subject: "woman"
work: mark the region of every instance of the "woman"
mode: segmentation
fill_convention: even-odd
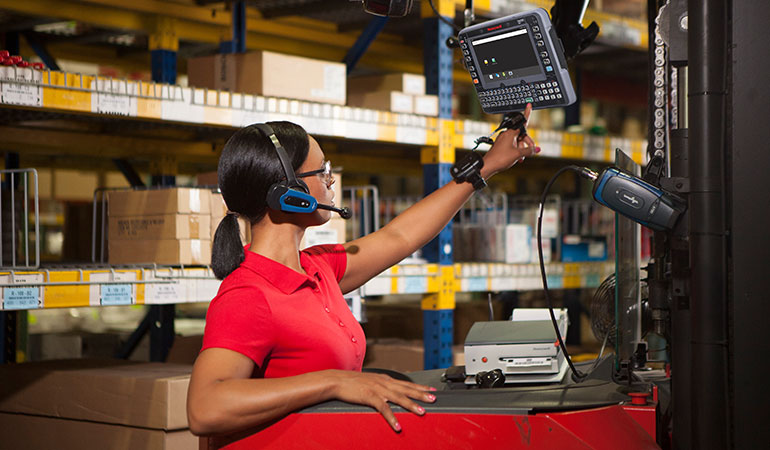
[[[472,184],[451,182],[419,201],[380,230],[342,245],[318,246],[299,252],[300,242],[307,227],[324,224],[333,213],[319,209],[311,213],[291,213],[269,208],[266,199],[270,186],[286,178],[273,143],[256,124],[237,131],[225,145],[218,167],[218,183],[230,212],[218,227],[213,245],[212,267],[223,283],[209,307],[202,351],[195,362],[189,388],[187,405],[190,430],[197,435],[221,434],[259,425],[314,404],[333,399],[369,406],[377,410],[397,433],[402,429],[387,402],[391,402],[421,416],[426,411],[415,401],[434,402],[433,388],[390,378],[385,375],[360,372],[366,347],[362,329],[349,311],[341,293],[350,292],[428,243],[453,217],[474,192]],[[311,195],[322,204],[333,204],[332,177],[320,145],[299,126],[287,122],[268,123],[287,153],[297,177],[305,182]],[[518,137],[518,130],[502,132],[485,156],[481,175],[485,179],[538,151],[530,137]],[[245,249],[240,245],[236,213],[252,223],[252,242]],[[528,119],[532,106],[528,106],[525,115]]]

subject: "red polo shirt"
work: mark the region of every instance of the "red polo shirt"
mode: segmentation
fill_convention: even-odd
[[[343,246],[338,244],[312,247],[300,252],[300,262],[306,274],[299,273],[277,262],[246,249],[244,262],[223,281],[216,296],[208,308],[202,349],[213,348],[226,348],[240,353],[252,359],[259,368],[258,375],[267,378],[283,377],[327,369],[361,370],[365,352],[365,339],[363,331],[349,309],[338,284],[345,272],[347,259]]]

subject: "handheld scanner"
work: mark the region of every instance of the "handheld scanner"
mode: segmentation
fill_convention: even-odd
[[[593,195],[594,199],[600,203],[636,222],[655,230],[661,231],[673,228],[680,215],[686,209],[683,200],[641,179],[626,173],[614,167],[610,167],[602,171],[594,182]]]

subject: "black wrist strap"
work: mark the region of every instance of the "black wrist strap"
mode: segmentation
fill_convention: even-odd
[[[472,152],[460,161],[455,163],[450,169],[450,173],[454,180],[458,183],[468,182],[472,184],[475,190],[480,190],[487,186],[486,181],[481,177],[480,171],[484,164],[483,159],[479,153],[475,152]]]

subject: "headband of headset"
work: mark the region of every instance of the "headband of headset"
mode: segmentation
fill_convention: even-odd
[[[286,185],[290,188],[299,188],[307,193],[308,189],[305,183],[297,178],[291,165],[290,158],[270,126],[266,124],[255,124],[255,126],[266,136],[270,139],[276,151],[286,177]]]

